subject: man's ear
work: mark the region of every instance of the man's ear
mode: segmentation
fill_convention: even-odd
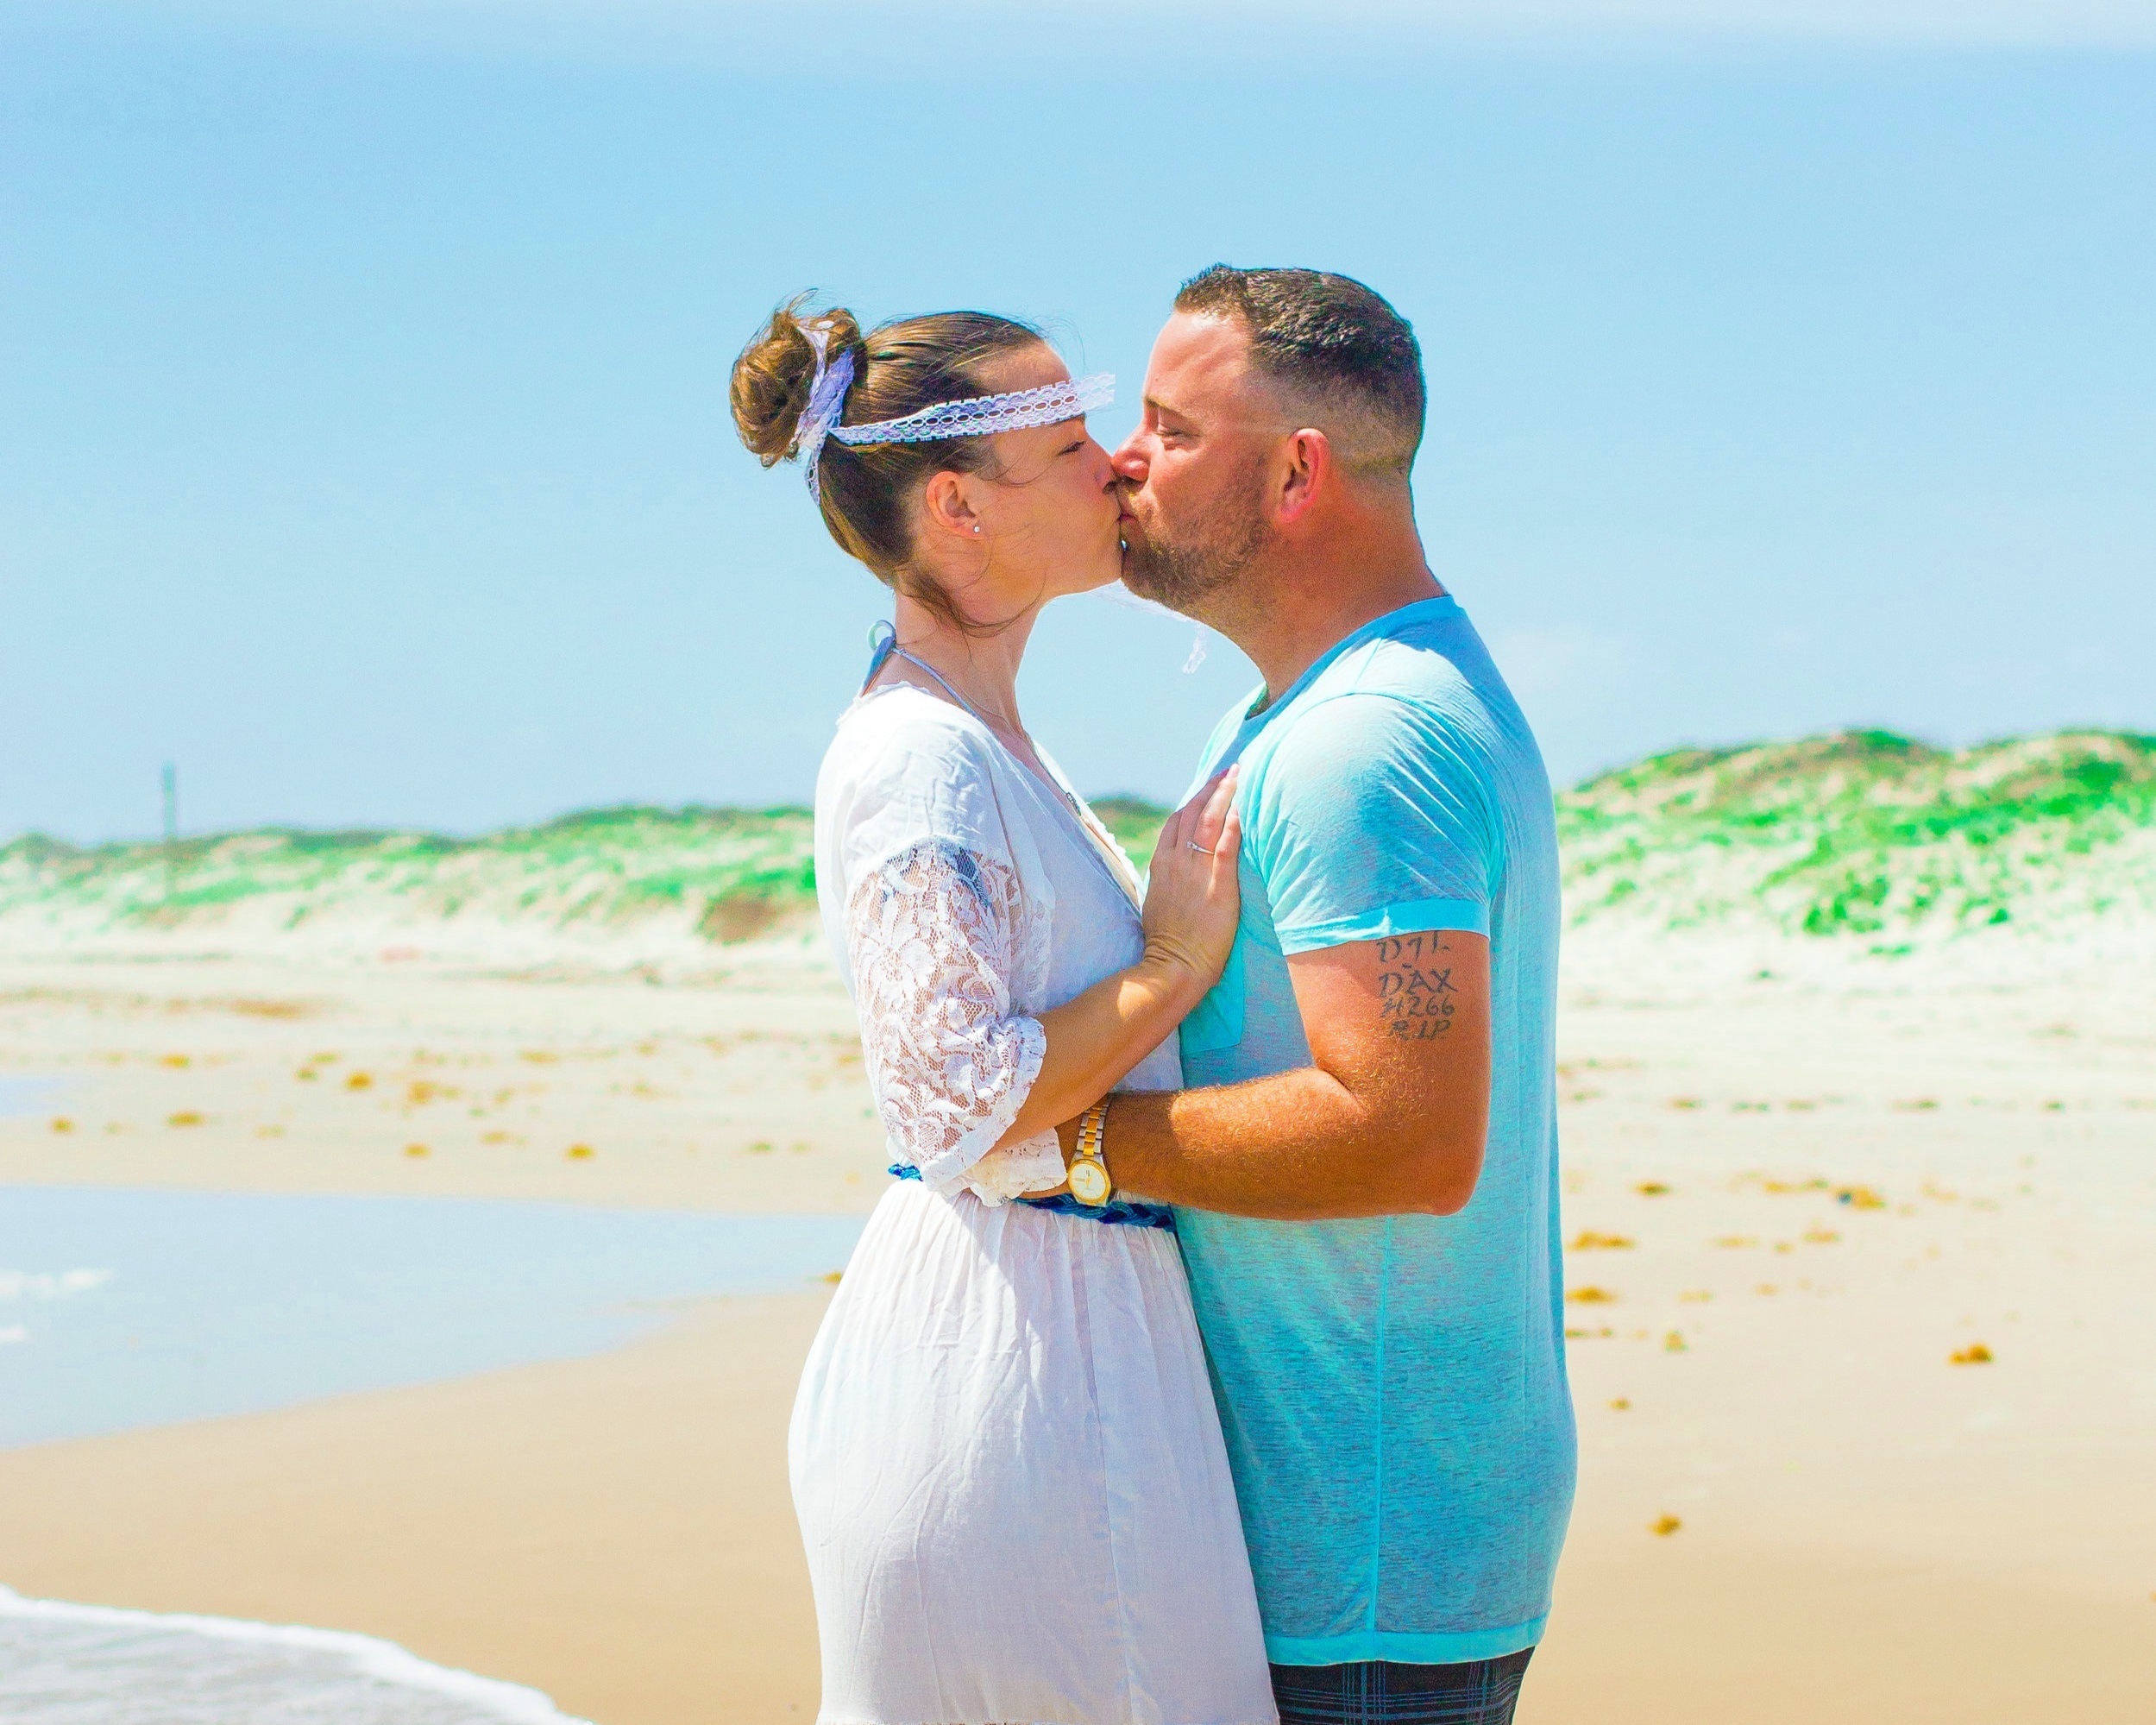
[[[1336,481],[1335,456],[1325,432],[1315,428],[1303,428],[1289,433],[1278,447],[1279,483],[1274,497],[1275,522],[1281,526],[1292,526],[1306,518],[1322,494],[1329,489]]]

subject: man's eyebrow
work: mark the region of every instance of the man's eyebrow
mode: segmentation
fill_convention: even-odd
[[[1169,414],[1179,419],[1188,419],[1191,416],[1183,410],[1153,394],[1147,393],[1143,399],[1145,405],[1158,412]]]

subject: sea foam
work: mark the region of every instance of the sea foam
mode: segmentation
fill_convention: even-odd
[[[355,1634],[198,1615],[167,1615],[24,1598],[0,1586],[0,1716],[13,1725],[588,1725],[563,1713],[536,1690],[431,1664],[392,1643]]]

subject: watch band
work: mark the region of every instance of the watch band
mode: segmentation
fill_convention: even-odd
[[[1076,1148],[1067,1173],[1071,1194],[1081,1204],[1095,1209],[1106,1206],[1115,1188],[1104,1161],[1105,1123],[1109,1099],[1105,1096],[1084,1111],[1079,1119]]]

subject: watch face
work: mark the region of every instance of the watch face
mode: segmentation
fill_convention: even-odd
[[[1098,1162],[1080,1161],[1073,1163],[1069,1170],[1068,1183],[1072,1193],[1081,1204],[1096,1207],[1105,1204],[1110,1193],[1111,1185],[1106,1172]]]

